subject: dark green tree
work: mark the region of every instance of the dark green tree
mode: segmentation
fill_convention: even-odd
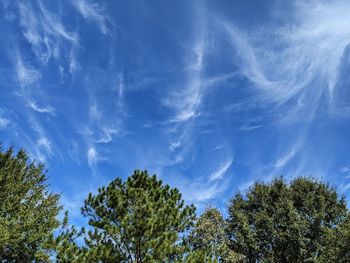
[[[350,262],[350,219],[348,214],[347,219],[342,223],[337,225],[335,229],[328,230],[325,236],[325,242],[330,245],[326,247],[325,252],[321,256],[320,262],[324,263],[333,262],[342,263],[346,263]]]
[[[162,181],[158,180],[155,175],[149,176],[147,171],[137,171],[124,182],[118,177],[106,187],[99,188],[97,194],[89,194],[82,209],[83,216],[89,217],[89,224],[93,230],[89,231],[85,241],[88,249],[87,258],[92,258],[102,262],[173,262],[182,258],[188,252],[187,247],[181,236],[191,227],[195,218],[195,208],[191,206],[185,206],[180,193],[176,188],[171,188],[167,185],[163,185]]]
[[[59,195],[54,194],[47,189],[47,182],[46,171],[43,164],[34,162],[30,162],[28,156],[24,150],[20,150],[15,154],[12,147],[5,151],[0,150],[0,262],[48,262],[53,243],[53,233],[59,223],[56,217],[60,211],[59,200]]]
[[[331,234],[346,221],[347,215],[346,203],[344,198],[339,198],[336,191],[328,185],[313,179],[303,178],[298,178],[287,184],[281,177],[268,184],[262,183],[256,183],[245,196],[238,194],[231,200],[229,207],[228,231],[230,238],[230,246],[233,250],[245,255],[249,262],[321,262],[325,260],[326,252],[335,245],[329,242]],[[346,262],[350,262],[349,254]]]

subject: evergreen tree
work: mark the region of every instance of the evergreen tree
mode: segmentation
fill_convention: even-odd
[[[50,253],[52,246],[53,233],[55,229],[59,224],[56,218],[60,210],[59,202],[59,195],[53,193],[47,190],[46,178],[46,172],[43,164],[30,162],[28,156],[24,150],[20,150],[15,154],[12,147],[5,151],[0,151],[0,262],[45,262],[49,261]]]
[[[60,228],[58,236],[55,239],[55,251],[56,262],[61,263],[73,263],[88,262],[92,262],[92,260],[87,258],[87,247],[79,246],[77,240],[82,238],[85,233],[85,229],[83,227],[80,231],[74,226],[69,224],[68,219],[68,212],[66,212]]]
[[[188,251],[181,235],[190,228],[195,218],[195,208],[191,206],[185,206],[180,193],[176,188],[171,188],[163,183],[154,176],[149,176],[147,171],[137,171],[124,182],[118,177],[106,187],[99,188],[96,196],[90,193],[82,210],[83,215],[89,218],[89,225],[93,228],[85,238],[87,249],[86,257],[95,259],[102,262],[174,262],[181,259]]]
[[[249,190],[245,197],[238,193],[231,201],[229,207],[229,232],[231,249],[243,254],[247,257],[248,262],[321,262],[326,259],[327,251],[334,249],[335,243],[328,242],[335,230],[343,225],[347,217],[347,210],[344,198],[339,198],[336,191],[322,182],[306,178],[297,178],[288,185],[281,177],[269,184],[257,183]],[[346,255],[346,262],[350,262],[349,254]]]

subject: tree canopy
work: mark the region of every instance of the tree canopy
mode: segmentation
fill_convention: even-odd
[[[208,207],[197,220],[196,223],[189,236],[189,240],[191,245],[193,255],[190,256],[190,258],[196,258],[197,262],[219,262],[221,261],[233,263],[244,262],[245,258],[243,255],[240,255],[229,248],[229,240],[226,232],[227,224],[226,220],[223,217],[218,209],[213,207]],[[199,261],[200,258],[205,260]]]
[[[1,262],[44,262],[48,261],[52,247],[52,239],[54,231],[60,224],[56,218],[60,210],[59,202],[59,195],[53,193],[48,190],[46,172],[42,163],[30,162],[28,156],[23,149],[15,153],[12,147],[5,151],[0,151],[0,255]]]
[[[303,178],[298,178],[287,184],[281,177],[269,183],[256,183],[245,196],[238,194],[231,200],[229,207],[228,232],[230,237],[230,245],[232,249],[246,256],[249,262],[331,262],[327,256],[328,252],[333,249],[334,243],[330,242],[330,237],[334,236],[336,230],[340,228],[346,220],[348,216],[345,199],[338,196],[337,192],[326,184],[313,179]],[[347,254],[347,263],[350,259]]]
[[[155,175],[151,176],[145,171],[136,171],[124,182],[119,178],[114,180],[106,187],[99,188],[97,194],[90,193],[82,210],[83,215],[89,218],[89,224],[92,229],[85,238],[87,249],[86,254],[103,262],[170,262],[181,258],[187,251],[187,247],[180,234],[188,230],[191,226],[195,217],[195,206],[185,206],[180,193],[177,189],[163,184]]]
[[[48,190],[46,171],[44,165],[30,160],[26,152],[20,149],[16,154],[12,147],[5,151],[0,150],[0,262],[52,262],[111,262],[185,262],[194,263],[209,262],[237,263],[278,262],[294,263],[301,262],[338,262],[343,263],[350,262],[350,218],[344,197],[339,196],[336,190],[327,184],[317,180],[301,177],[288,182],[281,178],[277,178],[268,183],[257,182],[244,194],[237,193],[230,201],[228,207],[228,217],[224,218],[217,208],[209,207],[196,219],[195,207],[186,205],[178,189],[172,188],[146,171],[137,170],[124,181],[119,177],[107,185],[88,195],[81,210],[82,214],[88,221],[87,232],[83,227],[80,231],[73,225],[69,225],[67,212],[61,223],[57,218],[60,211],[59,196]]]

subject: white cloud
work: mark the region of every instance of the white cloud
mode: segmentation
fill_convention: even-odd
[[[87,152],[87,155],[88,163],[90,167],[94,167],[94,166],[98,160],[99,159],[96,149],[94,147],[90,147]]]
[[[217,19],[219,27],[224,29],[233,48],[233,56],[238,62],[240,73],[250,79],[255,85],[263,90],[263,100],[274,103],[276,107],[282,106],[291,101],[295,101],[283,116],[286,120],[291,119],[297,119],[302,113],[304,119],[312,118],[321,110],[330,114],[336,111],[337,107],[336,94],[345,87],[336,86],[341,77],[340,72],[340,67],[349,45],[350,27],[346,26],[350,23],[350,1],[295,1],[294,9],[291,16],[285,19],[286,23],[281,26],[270,26],[249,32],[244,33],[227,21]]]
[[[343,193],[348,192],[350,188],[350,183],[346,183],[348,184],[341,184],[339,187],[340,192]]]
[[[233,158],[231,158],[220,164],[217,170],[211,173],[210,178],[211,181],[216,180],[222,179],[223,177],[226,173],[232,164],[233,162]]]
[[[19,2],[20,18],[24,36],[31,45],[32,49],[38,60],[44,64],[47,64],[51,57],[57,58],[60,54],[61,41],[66,41],[75,46],[78,42],[78,38],[76,34],[67,31],[57,16],[51,13],[44,5],[41,1],[38,1],[39,9],[34,9],[30,2]]]
[[[99,109],[98,108],[97,104],[98,103],[94,102],[89,106],[89,116],[90,120],[98,120],[100,119],[102,115]]]
[[[293,147],[283,156],[278,159],[274,165],[274,167],[278,169],[282,168],[294,157],[297,152],[295,147]]]
[[[252,131],[263,127],[263,125],[244,125],[240,127],[240,130],[245,131]]]
[[[100,143],[108,143],[112,141],[113,137],[114,136],[118,134],[118,130],[116,129],[105,127],[104,127],[101,129],[101,133],[97,141],[95,142]]]
[[[119,74],[118,77],[118,99],[121,100],[123,99],[125,90],[125,86],[123,74]]]
[[[341,173],[346,175],[350,175],[350,166],[344,166],[339,169]]]
[[[272,84],[265,76],[260,64],[260,60],[256,56],[256,52],[254,48],[249,41],[248,37],[237,29],[234,25],[229,24],[224,21],[220,21],[220,23],[227,32],[231,42],[233,48],[239,52],[241,72],[241,74],[245,75],[253,81],[263,88],[268,87]]]
[[[230,181],[229,179],[224,180],[219,182],[213,182],[202,178],[202,179],[195,182],[191,181],[190,186],[183,185],[183,186],[179,188],[182,190],[185,199],[191,202],[201,203],[217,197],[226,190],[229,185]]]
[[[51,142],[50,142],[48,138],[44,137],[40,138],[38,141],[38,145],[39,147],[43,147],[45,150],[47,154],[51,154],[52,152]]]
[[[179,141],[175,141],[177,142],[171,142],[170,147],[169,147],[171,151],[175,151],[181,144],[181,142]]]
[[[40,113],[47,113],[51,115],[54,115],[55,109],[53,107],[49,106],[44,107],[42,106],[36,105],[38,104],[34,101],[30,101],[29,103],[29,107],[36,111]]]
[[[125,88],[126,88],[125,85],[124,75],[122,73],[118,74],[118,75],[116,87],[117,95],[117,106],[121,115],[124,117],[128,116],[127,115],[127,112],[125,108],[124,100]]]
[[[1,117],[0,118],[0,130],[6,129],[6,128],[10,122],[11,121],[5,118]]]
[[[79,70],[79,64],[76,58],[76,54],[74,53],[77,52],[73,49],[72,49],[69,54],[69,65],[68,69],[69,73],[73,74],[77,71]]]
[[[107,16],[104,12],[102,8],[96,3],[89,3],[88,1],[82,0],[73,0],[73,4],[78,11],[85,19],[94,21],[98,24],[100,29],[103,34],[107,34],[108,32],[107,22],[109,22],[109,20]]]
[[[15,66],[17,78],[18,81],[22,87],[26,87],[35,84],[41,77],[41,76],[40,72],[29,66],[24,64],[24,63],[21,56],[17,51],[16,60],[16,64]]]
[[[163,101],[164,105],[169,107],[175,110],[175,116],[170,119],[169,123],[183,123],[191,120],[199,116],[200,116],[199,107],[201,103],[203,94],[203,85],[202,72],[205,65],[206,41],[206,33],[203,25],[199,25],[200,28],[195,27],[196,35],[193,44],[187,56],[186,61],[185,72],[186,82],[179,93],[178,89],[169,96]],[[197,19],[205,24],[203,13]]]

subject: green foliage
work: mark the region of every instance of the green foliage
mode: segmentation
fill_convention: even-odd
[[[51,193],[47,189],[46,180],[46,172],[43,164],[37,164],[34,162],[30,162],[25,151],[21,150],[14,154],[12,147],[6,151],[0,151],[0,252],[0,262],[45,262],[49,261],[50,251],[52,247],[53,232],[59,223],[56,218],[60,210],[60,206],[58,205],[59,195]]]
[[[105,187],[100,188],[95,196],[90,193],[82,210],[83,215],[90,218],[89,225],[94,229],[89,231],[85,241],[88,248],[86,254],[89,259],[93,258],[103,262],[172,262],[181,259],[188,251],[186,245],[179,236],[190,228],[195,218],[195,208],[191,206],[185,206],[180,193],[176,188],[171,188],[163,183],[154,176],[149,176],[146,171],[136,171],[124,182],[118,178]]]
[[[86,248],[77,245],[77,240],[82,237],[85,233],[85,229],[83,227],[79,232],[75,226],[69,225],[68,218],[68,212],[66,212],[64,218],[62,222],[61,227],[59,234],[55,240],[55,250],[56,262],[65,263],[89,262],[86,257],[86,252],[87,252]]]
[[[230,245],[232,249],[247,256],[248,262],[318,262],[327,261],[326,257],[327,251],[331,250],[335,243],[329,243],[337,228],[340,232],[347,217],[347,211],[344,198],[338,198],[336,191],[325,184],[311,179],[299,178],[287,185],[281,177],[269,184],[257,183],[251,188],[245,197],[238,193],[231,201],[229,207],[229,225]],[[346,263],[350,261],[348,254]],[[330,260],[329,262],[339,262]]]
[[[190,262],[193,258],[197,258],[192,262],[243,262],[244,256],[238,254],[231,250],[228,245],[229,244],[229,240],[226,233],[226,222],[218,209],[212,207],[208,207],[204,212],[198,219],[193,230],[190,232],[189,240],[194,252],[189,259]]]
[[[225,221],[218,209],[210,207],[195,221],[195,206],[185,206],[179,191],[164,184],[154,176],[149,176],[146,171],[137,171],[124,182],[119,178],[111,182],[108,186],[100,188],[96,194],[89,194],[82,209],[82,214],[89,219],[89,231],[80,230],[68,224],[68,213],[64,218],[58,235],[55,239],[52,235],[59,225],[57,216],[61,208],[58,204],[59,196],[47,190],[46,175],[43,164],[30,162],[26,153],[22,149],[15,154],[12,148],[5,151],[0,150],[0,262],[49,262],[53,256],[57,262],[105,262],[187,262],[191,263],[246,262],[284,262],[288,263],[307,262],[336,262],[343,263],[350,262],[350,219],[344,197],[340,198],[335,190],[322,182],[306,178],[298,178],[288,184],[281,177],[269,183],[256,183],[245,195],[237,194],[229,203],[229,218]]]
[[[327,242],[328,246],[327,245],[324,252],[320,258],[320,262],[324,263],[333,262],[342,263],[346,263],[350,262],[350,219],[348,214],[347,219],[343,222],[336,226],[336,229],[328,230],[325,236],[325,242]]]

